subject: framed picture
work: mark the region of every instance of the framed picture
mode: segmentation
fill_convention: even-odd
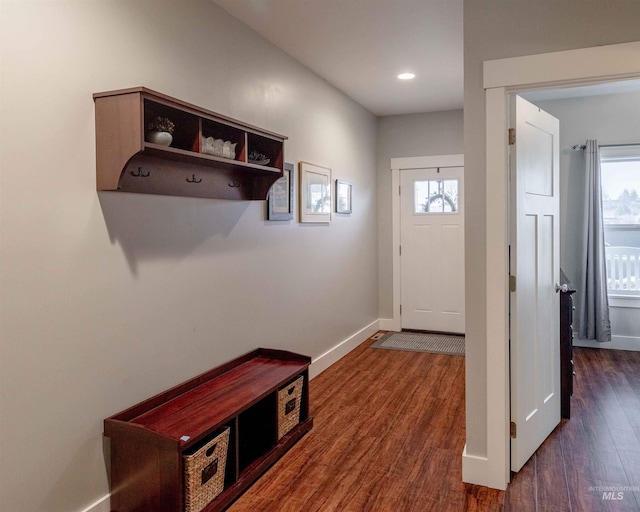
[[[344,180],[336,180],[335,185],[335,195],[336,213],[347,214],[352,214],[352,183]]]
[[[300,162],[299,166],[300,172],[300,198],[299,202],[300,210],[300,222],[307,223],[327,223],[331,221],[332,198],[331,175],[331,169],[304,162]]]
[[[289,163],[284,164],[283,176],[276,181],[269,190],[267,210],[267,219],[271,221],[281,221],[292,220],[294,215],[294,165]]]

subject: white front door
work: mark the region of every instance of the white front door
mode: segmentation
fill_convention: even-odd
[[[511,420],[515,425],[515,436],[511,440],[511,471],[519,471],[560,421],[559,297],[555,285],[559,280],[559,121],[520,97],[514,96],[511,103],[511,125],[515,130],[515,144],[510,146],[511,188],[510,261],[511,288],[510,303]]]
[[[462,167],[443,167],[424,169],[405,169],[400,172],[401,195],[400,219],[401,327],[407,329],[464,333],[465,324],[464,311],[464,217],[463,206],[464,192]]]

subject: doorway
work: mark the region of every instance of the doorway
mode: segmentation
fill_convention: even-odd
[[[636,42],[546,54],[498,60],[485,63],[484,83],[486,104],[486,145],[487,263],[486,268],[487,280],[493,284],[487,289],[486,302],[486,394],[487,398],[486,415],[487,447],[486,458],[463,455],[463,480],[504,489],[510,480],[509,384],[508,273],[508,238],[509,208],[505,200],[508,196],[507,123],[507,102],[509,94],[525,90],[640,78],[640,62],[628,56],[640,53],[640,42]]]
[[[578,290],[574,300],[576,308],[574,319],[580,318],[580,263],[582,259],[582,248],[585,242],[584,229],[585,190],[587,186],[585,170],[585,140],[594,138],[601,148],[601,154],[608,161],[602,166],[605,239],[607,254],[621,254],[621,260],[630,256],[626,247],[640,247],[640,230],[635,224],[640,221],[633,213],[638,211],[634,197],[640,190],[635,173],[611,171],[611,165],[634,166],[627,153],[639,144],[638,129],[640,125],[640,80],[624,80],[626,81],[569,88],[531,91],[519,95],[560,119],[562,145],[560,153],[561,180],[560,184],[561,234],[561,267],[568,279]],[[609,312],[611,320],[611,342],[603,343],[591,340],[580,339],[574,322],[574,346],[627,350],[640,350],[640,298],[635,298],[633,289],[611,279],[609,274]],[[632,193],[632,197],[624,201],[623,189]],[[632,286],[635,279],[631,277]]]
[[[464,223],[464,206],[463,155],[443,155],[439,156],[391,158],[392,181],[393,283],[393,320],[388,324],[380,326],[387,330],[415,329],[464,334],[464,244],[463,237],[456,238],[455,233],[463,233]],[[405,242],[402,241],[402,196],[406,199],[404,220],[412,219],[418,221],[412,224],[423,232],[430,231],[431,243],[425,244],[424,236],[414,247],[400,247],[407,241],[412,222],[406,222]],[[456,212],[450,212],[452,197],[443,197],[453,193],[447,190],[438,191],[437,187],[445,184],[432,183],[434,190],[429,190],[429,181],[435,182],[455,179],[457,185]],[[419,187],[426,188],[433,207],[431,213],[416,211],[425,202],[425,198],[418,198],[419,205],[415,205],[417,190],[413,185],[421,181]],[[426,256],[419,253],[433,247],[433,242],[442,241],[442,229],[446,240],[438,246],[440,252]],[[403,272],[402,266],[412,265],[411,261],[406,262],[407,251],[422,276],[416,279],[416,271]],[[442,252],[443,246],[459,261],[458,265],[448,260],[442,268]],[[408,308],[415,310],[415,315],[409,315],[408,324],[404,317],[407,309],[406,300],[410,300]],[[411,297],[426,288],[433,295]],[[403,174],[405,182],[404,192],[400,193]],[[440,265],[438,271],[430,270],[434,265]],[[452,274],[455,266],[459,266],[457,275]],[[434,215],[433,210],[439,206],[441,211]],[[443,289],[449,281],[452,289]],[[414,287],[411,279],[419,281]],[[413,288],[407,294],[407,287]],[[459,286],[454,285],[459,280]]]
[[[534,116],[547,112],[559,120],[561,144],[554,150],[559,152],[558,172],[564,175],[562,182],[542,188],[543,183],[530,180],[526,185],[532,189],[536,202],[556,194],[564,214],[563,222],[557,226],[561,233],[554,245],[565,254],[562,265],[563,271],[573,276],[571,280],[580,293],[579,265],[582,259],[584,210],[586,184],[584,146],[585,139],[597,139],[600,146],[617,143],[616,148],[637,141],[637,129],[640,112],[640,81],[630,80],[594,85],[518,93],[516,97],[520,104],[526,104]],[[541,349],[547,340],[553,340],[552,347],[558,349],[557,299],[551,310],[555,316],[542,325],[552,327],[537,343],[527,342],[526,338],[542,330],[538,327],[520,329],[520,320],[531,322],[539,307],[528,307],[524,315],[514,312],[514,298],[522,291],[518,285],[511,295],[511,328],[510,332],[511,380],[511,426],[518,436],[511,438],[511,470],[516,473],[537,449],[559,421],[559,413],[538,436],[527,426],[550,404],[557,390],[547,391],[536,383],[541,357],[517,358],[521,349],[528,350]],[[514,189],[514,161],[520,162],[519,152],[512,149],[510,161],[511,169],[511,207],[510,224],[512,233],[521,220],[517,213],[531,201]],[[632,350],[631,337],[613,336],[614,341],[606,343],[591,342],[590,346],[600,349],[615,349]],[[514,269],[514,246],[512,237],[510,254],[512,262],[510,272],[521,283],[521,272],[530,273],[541,260],[532,258],[521,268]],[[622,313],[632,320],[637,341],[637,329],[640,311],[627,306],[615,320],[623,320]],[[560,375],[556,366],[553,373],[542,375],[540,381],[548,384],[550,389]],[[520,130],[532,129],[535,123],[517,123],[514,149],[521,141]],[[533,380],[525,387],[539,392],[527,392],[525,397],[520,396],[519,390],[526,379]],[[544,286],[551,287],[554,280],[542,273]],[[550,369],[559,362],[554,355],[544,366]],[[547,289],[545,302],[550,304],[554,299],[552,290]],[[522,408],[521,398],[526,398],[533,407]],[[586,342],[573,339],[573,346],[584,346]],[[582,374],[577,379],[588,381],[592,375]],[[545,224],[536,221],[536,235]],[[524,161],[530,163],[535,160],[528,154]],[[610,297],[610,309],[616,310],[616,306]],[[533,249],[537,245],[535,241],[526,245]],[[615,325],[620,326],[612,321],[612,333]]]

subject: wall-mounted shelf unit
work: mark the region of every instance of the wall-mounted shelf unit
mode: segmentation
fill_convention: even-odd
[[[272,184],[283,175],[285,136],[260,129],[143,87],[94,94],[96,125],[96,167],[98,191],[119,191],[208,198],[246,200],[265,200]],[[175,124],[171,146],[165,146],[149,141],[148,123],[156,117],[166,117]],[[213,154],[210,149],[214,139],[233,145],[234,155],[225,157]],[[252,160],[255,155],[262,156],[258,161]]]
[[[178,512],[187,510],[185,499],[190,499],[185,487],[192,488],[193,482],[186,483],[185,459],[203,446],[216,441],[222,431],[229,441],[224,467],[216,461],[213,474],[224,470],[224,484],[218,494],[204,505],[203,512],[217,512],[223,510],[257,478],[312,428],[313,420],[309,415],[308,375],[309,357],[279,350],[258,349],[142,402],[105,420],[104,435],[110,438],[111,464],[111,511],[116,512]],[[202,483],[212,476],[211,463],[202,472]],[[201,484],[199,472],[195,484]]]

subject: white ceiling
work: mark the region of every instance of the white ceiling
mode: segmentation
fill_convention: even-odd
[[[458,109],[463,106],[463,0],[212,0],[217,4],[376,115],[392,115]],[[409,81],[398,80],[396,75],[409,70],[416,74],[416,78]]]
[[[212,0],[218,5],[372,112],[379,116],[461,109],[463,104],[463,0]],[[521,94],[532,101],[640,91],[640,81],[631,80],[590,86],[533,91]],[[410,81],[397,80],[397,74],[407,71],[415,72],[416,78]]]

